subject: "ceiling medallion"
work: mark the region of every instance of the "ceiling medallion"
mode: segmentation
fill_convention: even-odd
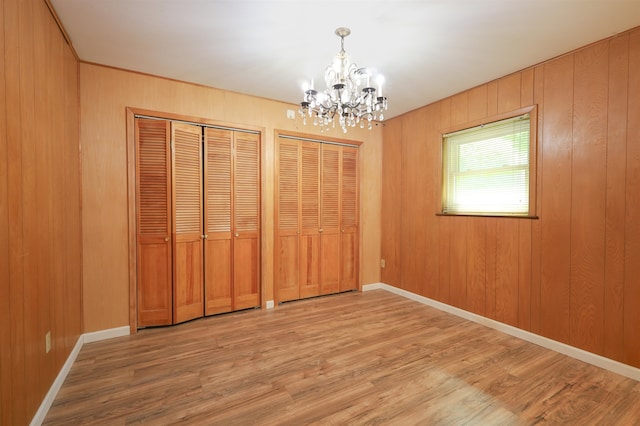
[[[303,123],[307,125],[307,119],[312,120],[313,124],[320,127],[321,131],[330,127],[335,127],[335,121],[337,121],[345,134],[348,127],[357,127],[364,128],[366,123],[368,129],[372,129],[372,121],[380,121],[384,119],[383,111],[387,110],[387,98],[382,95],[383,76],[378,75],[376,79],[378,90],[371,85],[372,71],[365,68],[359,68],[351,61],[349,56],[344,49],[344,40],[351,32],[349,28],[340,27],[335,30],[335,34],[341,39],[341,50],[335,57],[332,65],[326,68],[325,73],[326,90],[322,91],[315,90],[313,78],[303,89],[305,95],[300,105],[299,112],[303,119]]]

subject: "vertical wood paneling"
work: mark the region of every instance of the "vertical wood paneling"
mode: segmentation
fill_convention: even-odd
[[[25,423],[28,418],[26,405],[25,354],[26,345],[24,331],[24,307],[25,303],[24,288],[24,245],[22,230],[24,222],[22,188],[22,146],[17,143],[9,143],[7,147],[7,159],[8,163],[7,174],[8,199],[12,201],[8,206],[8,236],[10,248],[8,262],[9,279],[10,331],[10,351],[11,355],[10,366],[12,387],[11,392],[9,417],[12,423]],[[18,2],[14,0],[4,2],[5,55],[6,137],[7,141],[21,141],[21,125],[20,107],[21,102],[20,83],[20,34]],[[28,368],[38,368],[34,364]]]
[[[44,366],[45,358],[41,357],[42,345],[39,328],[40,316],[48,316],[48,306],[45,302],[49,295],[43,281],[51,279],[49,259],[46,255],[48,241],[38,241],[37,232],[49,232],[48,221],[52,213],[47,195],[47,187],[38,192],[37,179],[37,170],[40,165],[53,172],[46,163],[40,164],[37,157],[35,127],[30,125],[29,118],[35,116],[34,39],[34,20],[32,4],[28,2],[19,2],[19,22],[21,34],[20,45],[20,101],[19,108],[22,119],[20,136],[22,152],[22,180],[21,184],[24,221],[22,230],[24,253],[24,281],[25,313],[29,313],[29,306],[34,311],[24,316],[25,354],[25,364],[32,367],[25,370],[25,385],[28,389],[26,405],[27,412],[35,412],[44,393],[39,381],[40,375],[47,375]],[[50,127],[46,120],[45,126]]]
[[[381,271],[381,281],[392,285],[400,286],[400,275],[401,239],[397,237],[401,231],[401,216],[402,212],[401,193],[401,160],[402,120],[398,119],[389,121],[383,128],[383,151],[382,162],[382,203],[381,255],[385,262],[385,266]]]
[[[6,101],[5,86],[6,82],[5,71],[5,52],[0,49],[0,190],[0,282],[6,284],[0,286],[0,347],[7,348],[11,347],[11,334],[10,327],[11,321],[10,290],[11,285],[9,271],[9,254],[10,248],[9,241],[8,174],[8,151],[6,117]],[[0,355],[0,424],[10,424],[12,415],[11,396],[12,379],[11,372],[11,350],[1,350]],[[4,48],[5,37],[4,32],[4,2],[0,8],[0,46]]]
[[[521,94],[521,73],[515,73],[498,80],[498,102],[497,109],[498,113],[502,113],[516,110],[521,107],[521,102],[520,98]]]
[[[468,303],[467,284],[467,256],[468,234],[468,223],[474,218],[462,217],[452,217],[450,223],[450,272],[449,293],[450,297],[449,302],[454,306],[467,310],[469,309]]]
[[[486,218],[467,218],[467,251],[466,256],[467,262],[466,291],[468,299],[468,309],[472,312],[482,315],[486,315],[486,264],[487,260],[486,245],[487,236],[486,229]]]
[[[532,246],[531,242],[532,224],[530,220],[525,220],[517,222],[518,232],[518,318],[518,327],[529,331],[531,327],[531,272]]]
[[[488,92],[487,85],[481,85],[469,91],[468,102],[468,115],[467,119],[471,121],[483,118],[487,116],[488,102]]]
[[[497,221],[496,232],[496,320],[512,325],[517,326],[518,322],[518,262],[518,219],[501,218]]]
[[[425,225],[390,207],[382,217],[397,221],[408,220],[396,237],[383,240],[382,251],[402,243],[402,267],[402,283],[424,277],[437,277],[437,282],[417,290],[421,294],[604,356],[640,367],[640,311],[636,306],[640,296],[640,189],[640,147],[630,142],[640,140],[640,30],[636,29],[539,65],[471,89],[386,123],[389,128],[403,126],[404,138],[391,132],[385,133],[385,144],[403,143],[400,160],[397,151],[390,153],[402,166],[396,181],[419,188],[402,188],[403,197],[427,194],[434,199],[424,205],[439,205],[441,183],[439,174],[433,183],[419,182],[416,170],[422,163],[414,135],[424,131],[424,122],[437,124],[429,140],[428,158],[438,157],[435,165],[440,172],[440,132],[457,124],[535,104],[538,112],[537,134],[538,140],[535,202],[537,219],[454,217],[437,216]],[[432,263],[416,253],[416,236],[429,232],[436,239],[425,247],[437,247],[437,262]],[[397,189],[386,185],[383,189],[383,200],[396,195]],[[403,204],[405,210],[412,208],[406,199]],[[425,269],[413,267],[422,261]]]
[[[608,88],[608,43],[600,43],[575,53],[573,143],[572,149],[571,228],[571,344],[591,352],[602,353],[603,347],[603,311],[604,281],[606,158]]]
[[[498,81],[494,80],[494,81],[487,83],[487,116],[492,116],[498,114]]]
[[[446,303],[450,303],[451,297],[451,231],[452,223],[454,218],[450,217],[441,217],[439,221],[438,237],[439,241],[439,283],[438,300]],[[440,104],[439,117],[431,118],[440,122],[440,129],[445,129],[451,126],[451,98],[448,98],[438,103]],[[442,158],[441,154],[442,150],[442,141],[440,136],[438,143],[438,148],[440,152],[438,156],[441,163]],[[438,186],[442,188],[442,175],[438,176]],[[437,191],[433,196],[441,197],[440,191]],[[436,203],[441,207],[441,198]],[[441,165],[438,169],[442,174]]]
[[[78,63],[74,54],[69,48],[65,48],[63,53],[64,57],[64,75],[65,79],[64,88],[65,115],[64,122],[64,136],[66,155],[64,163],[65,177],[65,208],[64,213],[65,223],[64,227],[66,248],[65,256],[67,292],[64,299],[65,303],[64,308],[66,325],[64,332],[65,342],[64,346],[66,351],[70,351],[76,343],[78,336],[83,332],[82,313],[82,230],[80,225],[82,221],[81,212],[81,177],[78,134],[79,136],[79,128]]]
[[[485,284],[485,316],[492,319],[496,319],[496,292],[497,270],[497,224],[500,220],[497,218],[486,218],[486,246],[485,251],[486,255],[485,260],[486,264],[485,273],[486,271]]]
[[[616,359],[623,359],[624,347],[624,306],[625,208],[626,174],[627,129],[628,117],[627,113],[629,70],[629,35],[625,34],[611,40],[609,55],[608,102],[606,172],[605,263],[604,302],[604,355]]]
[[[519,230],[518,267],[519,271],[518,284],[518,326],[523,329],[527,330],[531,330],[531,323],[532,259],[532,232],[533,223],[538,221],[523,220],[518,222]],[[521,71],[520,107],[525,107],[534,104],[534,68]],[[537,179],[537,172],[534,176],[529,177],[532,179]]]
[[[574,58],[571,54],[544,65],[544,86],[545,118],[542,135],[544,144],[540,157],[544,163],[542,205],[541,215],[543,219],[541,234],[542,253],[541,260],[541,319],[540,330],[543,335],[562,342],[570,342],[570,262],[571,198],[571,156],[573,112],[573,76]]]
[[[415,253],[410,256],[401,256],[400,261],[402,284],[402,288],[412,292],[419,293],[424,283],[424,275],[423,260],[426,256],[425,217],[425,200],[423,186],[417,183],[424,182],[427,170],[424,164],[426,153],[426,139],[424,110],[408,114],[403,117],[402,136],[402,179],[401,183],[402,237],[401,253]]]
[[[531,226],[531,305],[531,332],[540,333],[541,315],[541,227],[542,220],[534,220]],[[536,211],[540,216],[541,208],[541,201],[545,189],[542,183],[544,164],[541,157],[544,147],[543,131],[544,121],[544,64],[534,68],[534,88],[533,90],[534,102],[538,107],[538,129],[537,133],[538,143],[538,151],[537,155],[538,159],[536,176],[537,186]]]
[[[520,92],[520,107],[530,106],[534,104],[534,68],[530,68],[521,72],[521,77],[520,81],[521,85]]]
[[[626,184],[625,237],[625,274],[624,297],[624,362],[640,367],[640,311],[638,304],[640,297],[640,247],[640,145],[640,100],[640,30],[636,29],[630,34],[629,43],[629,76],[627,124],[627,161]]]
[[[450,240],[451,245],[450,250],[451,255],[450,262],[450,303],[465,310],[469,309],[468,303],[467,284],[467,254],[468,232],[468,224],[474,218],[462,217],[454,217],[451,223]],[[451,98],[451,120],[450,125],[454,125],[464,123],[468,121],[468,93],[464,92]]]
[[[426,255],[422,262],[424,275],[426,282],[424,293],[428,298],[439,299],[439,265],[440,259],[439,244],[439,217],[434,214],[438,211],[438,197],[440,185],[440,149],[441,139],[439,119],[433,119],[440,116],[440,103],[427,106],[425,117],[427,139],[426,144],[426,150],[425,167],[427,171],[424,182],[425,193],[421,195],[425,202],[425,209],[423,213],[426,227],[425,245]]]
[[[81,268],[81,254],[77,244],[81,233],[79,193],[80,189],[79,175],[78,122],[78,87],[77,60],[68,58],[71,52],[44,2],[31,0],[6,0],[0,7],[0,148],[0,277],[2,283],[0,291],[0,347],[0,424],[28,424],[77,340],[81,330],[81,292],[79,279]],[[45,350],[45,335],[49,330],[51,334],[52,348],[48,354]]]

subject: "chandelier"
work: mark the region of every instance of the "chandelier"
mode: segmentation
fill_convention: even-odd
[[[320,127],[322,132],[325,128],[334,127],[336,119],[345,134],[348,128],[359,126],[363,128],[367,125],[368,129],[372,129],[372,121],[384,119],[383,111],[387,110],[387,98],[382,95],[382,76],[377,76],[378,90],[371,85],[371,71],[365,68],[358,68],[350,59],[344,48],[344,40],[351,32],[349,28],[340,27],[335,30],[335,34],[341,39],[341,50],[335,57],[332,65],[326,68],[325,75],[326,90],[320,92],[314,88],[314,82],[312,78],[309,86],[304,87],[304,97],[300,105],[299,113],[303,119],[303,124],[307,125],[307,119],[312,120],[313,124]]]

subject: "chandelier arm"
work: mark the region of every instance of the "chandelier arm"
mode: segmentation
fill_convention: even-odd
[[[344,47],[344,39],[351,33],[348,28],[341,27],[335,30],[335,34],[340,38],[340,51],[334,59],[334,63],[325,69],[325,77],[326,89],[319,92],[313,89],[313,80],[311,80],[311,89],[305,90],[303,100],[300,104],[299,114],[303,117],[303,123],[306,124],[306,116],[313,117],[313,123],[320,126],[321,131],[330,126],[335,128],[335,121],[338,121],[341,128],[346,133],[348,127],[355,127],[358,122],[364,128],[364,122],[368,121],[368,129],[372,128],[371,124],[372,120],[383,119],[383,111],[387,109],[388,102],[387,98],[377,95],[377,90],[370,85],[371,73],[365,68],[359,68],[352,62]],[[381,93],[381,79],[377,83]]]

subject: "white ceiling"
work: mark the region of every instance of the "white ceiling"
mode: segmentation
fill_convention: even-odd
[[[345,49],[357,66],[373,68],[385,76],[385,92],[390,104],[387,117],[395,116],[636,26],[640,25],[640,0],[342,0],[51,0],[81,60],[142,72],[297,104],[302,96],[302,83],[312,78],[322,82],[324,70],[339,51],[339,39],[333,32],[339,26],[349,27],[353,32],[345,40]]]

